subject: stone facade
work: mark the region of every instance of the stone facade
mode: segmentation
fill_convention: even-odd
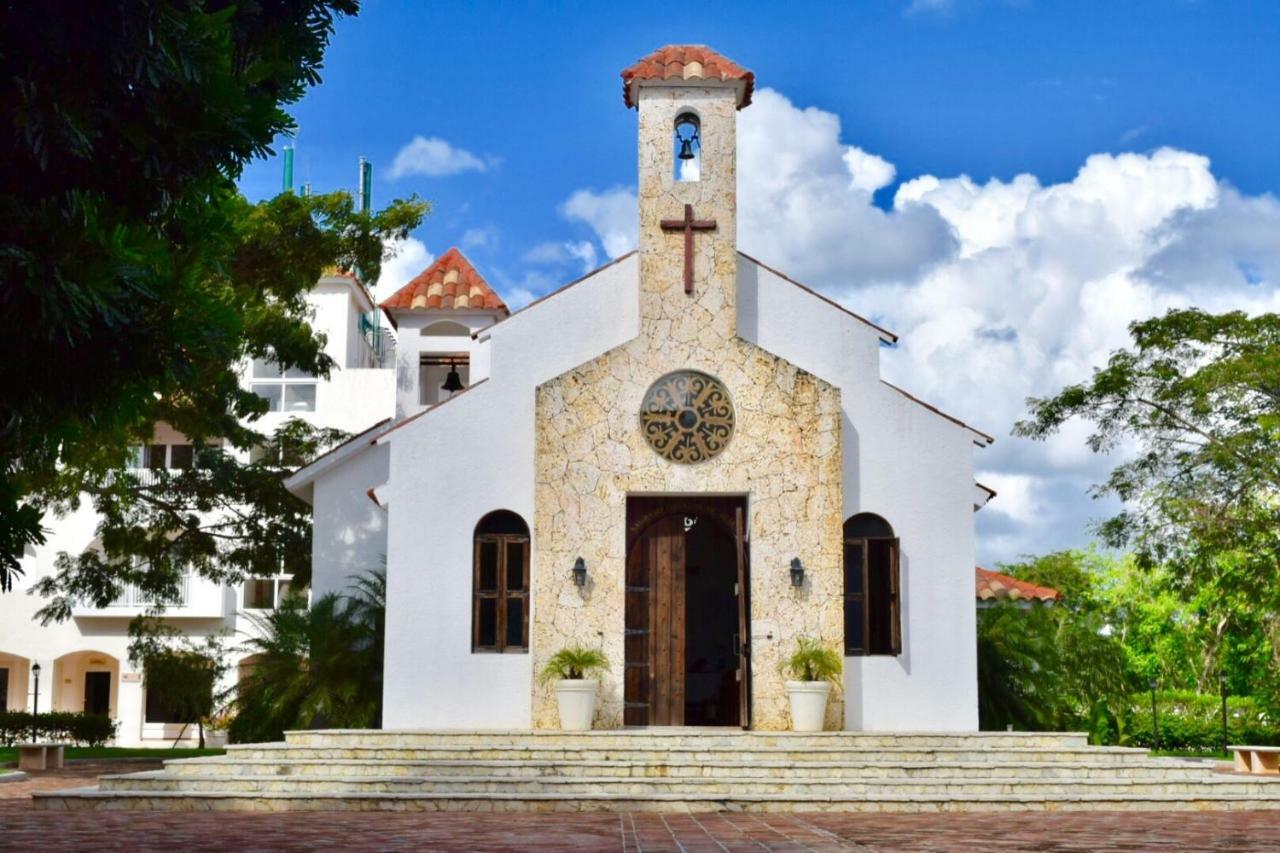
[[[736,93],[732,87],[655,82],[639,88],[640,332],[636,338],[538,387],[536,397],[534,538],[537,555],[531,637],[535,674],[558,649],[573,644],[603,647],[613,666],[603,680],[596,726],[622,726],[627,496],[700,493],[747,496],[750,545],[752,725],[760,729],[784,729],[790,725],[787,695],[779,664],[793,650],[798,636],[812,636],[836,650],[843,644],[841,399],[838,388],[739,338],[736,331]],[[685,367],[706,372],[726,384],[736,409],[735,435],[720,455],[694,466],[666,462],[645,443],[637,418],[646,389],[660,376]],[[675,181],[672,135],[675,118],[687,111],[699,116],[701,144],[700,180]],[[695,235],[694,291],[687,295],[683,288],[684,236],[661,230],[660,220],[680,218],[689,203],[698,219],[715,219],[716,230]],[[559,725],[552,688],[534,683],[533,721],[536,728]],[[827,727],[839,729],[843,722],[843,689],[836,687],[827,711]],[[580,591],[568,570],[579,555],[586,561],[591,581]],[[807,577],[801,589],[791,587],[788,568],[793,557],[803,560]]]

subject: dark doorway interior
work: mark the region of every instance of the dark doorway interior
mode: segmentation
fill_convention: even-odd
[[[9,669],[4,667],[0,667],[0,711],[8,709],[8,691]]]
[[[86,672],[85,676],[84,699],[84,713],[95,715],[108,715],[110,711],[111,672]]]
[[[736,675],[739,661],[735,646],[738,622],[736,547],[732,534],[714,524],[704,524],[701,519],[686,535],[685,613],[686,627],[685,667],[686,671],[685,724],[699,726],[735,726],[740,724],[738,703],[739,693]]]

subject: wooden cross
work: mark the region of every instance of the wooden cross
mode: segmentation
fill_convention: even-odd
[[[679,231],[684,231],[684,289],[687,294],[693,294],[693,259],[694,247],[693,236],[695,231],[715,230],[717,224],[715,220],[697,220],[693,218],[692,204],[684,204],[684,219],[665,219],[660,222],[661,229],[668,232]]]

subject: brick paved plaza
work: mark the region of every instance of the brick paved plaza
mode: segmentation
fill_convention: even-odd
[[[339,813],[239,814],[36,812],[30,807],[30,792],[91,784],[98,774],[154,769],[155,763],[77,764],[21,782],[0,784],[0,850],[43,851],[70,850],[308,850],[340,848],[346,850],[596,850],[643,851],[808,850],[1280,850],[1280,813],[1068,813],[913,815],[840,814],[793,815],[628,813],[624,814],[361,814]]]

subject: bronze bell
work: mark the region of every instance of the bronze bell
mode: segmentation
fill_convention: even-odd
[[[451,368],[442,387],[443,390],[453,393],[463,390],[464,386],[457,368],[456,364],[450,364]]]
[[[695,158],[695,155],[692,149],[693,138],[681,138],[681,147],[678,156],[679,160],[691,160]]]

